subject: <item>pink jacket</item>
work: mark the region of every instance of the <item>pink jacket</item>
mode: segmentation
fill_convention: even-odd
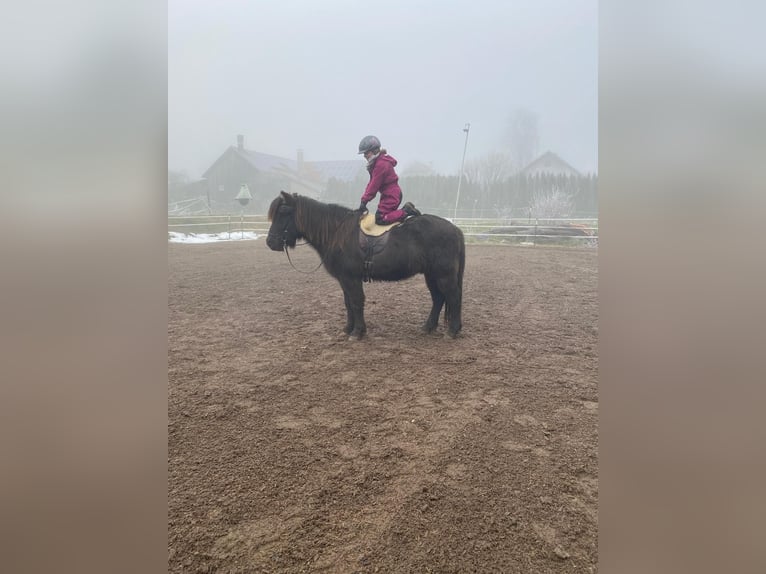
[[[381,196],[378,205],[378,210],[384,214],[391,212],[397,209],[402,197],[402,192],[398,182],[398,176],[393,168],[397,165],[397,160],[391,156],[381,151],[370,172],[370,180],[361,198],[362,202],[366,203],[373,199],[379,191]]]

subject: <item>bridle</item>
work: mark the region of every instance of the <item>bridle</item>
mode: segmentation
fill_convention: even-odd
[[[293,263],[290,257],[288,247],[287,236],[289,225],[289,221],[288,219],[282,232],[282,247],[292,268],[297,271],[304,274],[310,274],[315,272],[322,266],[323,262],[321,255],[319,264],[311,271],[304,271],[297,268]],[[302,243],[296,243],[296,247],[310,244],[305,241]]]

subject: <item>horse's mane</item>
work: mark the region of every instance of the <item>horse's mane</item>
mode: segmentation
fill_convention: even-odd
[[[352,232],[353,228],[358,224],[358,218],[350,216],[354,213],[351,209],[340,205],[323,203],[305,196],[295,195],[295,218],[298,228],[302,230],[303,234],[312,238],[315,243],[320,244],[329,249],[341,248]]]
[[[269,221],[273,221],[276,214],[278,208],[284,201],[281,195],[272,201],[268,210],[267,217]]]

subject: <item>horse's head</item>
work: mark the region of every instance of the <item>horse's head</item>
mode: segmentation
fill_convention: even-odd
[[[268,247],[275,251],[280,251],[287,247],[295,247],[297,239],[301,238],[297,228],[295,219],[296,205],[295,196],[282,191],[271,204],[268,213],[268,217],[271,222],[271,224],[266,241]]]

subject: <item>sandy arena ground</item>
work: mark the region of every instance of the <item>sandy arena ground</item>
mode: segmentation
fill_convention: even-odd
[[[421,275],[400,283],[366,284],[368,338],[349,343],[341,332],[345,321],[342,291],[323,269],[309,275],[293,271],[283,253],[269,251],[263,240],[200,245],[169,244],[168,537],[170,573],[419,572],[496,573],[596,572],[598,553],[597,249],[468,245],[466,258],[462,337],[446,338],[443,324],[432,336],[418,332],[430,309],[430,297]],[[293,251],[295,267],[311,271],[319,259],[308,246]]]

